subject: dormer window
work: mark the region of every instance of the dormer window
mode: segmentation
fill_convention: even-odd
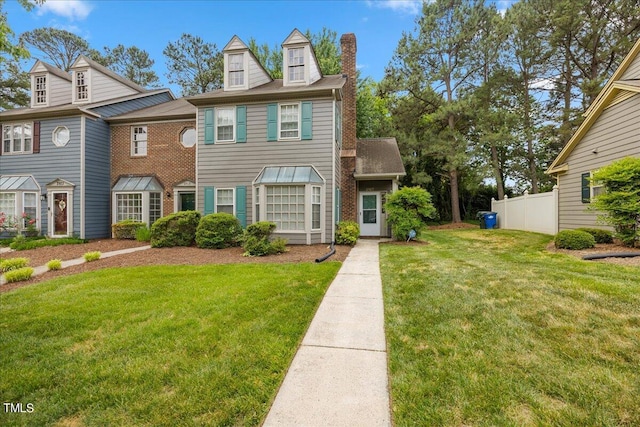
[[[34,89],[35,103],[37,105],[47,105],[47,75],[39,75],[35,77],[35,85]]]
[[[304,48],[288,48],[288,78],[290,82],[304,81]]]
[[[84,101],[88,100],[88,77],[86,71],[75,71],[75,97],[77,101]]]
[[[244,76],[245,72],[244,67],[244,54],[230,54],[228,58],[229,72],[229,85],[233,87],[236,86],[244,86]]]

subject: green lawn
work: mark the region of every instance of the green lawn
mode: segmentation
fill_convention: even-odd
[[[474,229],[453,231],[430,231],[426,235],[429,245],[381,245],[381,255],[391,378],[393,417],[397,426],[429,425],[448,426],[640,426],[640,269],[584,261],[565,255],[548,253],[543,249],[552,237],[525,232]]]
[[[0,425],[174,426],[187,425],[257,425],[263,419],[323,295],[340,265],[334,261],[321,264],[259,264],[250,265],[146,267],[106,270],[61,278],[0,295],[0,395],[3,402],[33,403],[34,412],[26,414],[10,414],[0,411]]]

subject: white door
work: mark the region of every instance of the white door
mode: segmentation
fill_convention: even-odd
[[[361,192],[359,199],[359,215],[360,231],[362,236],[380,236],[381,197],[379,192]]]

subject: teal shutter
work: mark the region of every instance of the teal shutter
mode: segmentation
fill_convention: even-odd
[[[236,143],[246,143],[246,133],[247,129],[246,124],[246,106],[236,106]]]
[[[278,104],[267,104],[267,141],[277,141],[277,132],[278,128],[277,124],[278,120]]]
[[[214,144],[215,137],[214,118],[214,109],[204,109],[204,144]]]
[[[582,177],[581,182],[581,193],[582,203],[590,203],[591,201],[590,175],[589,171],[588,173],[584,173],[580,176]]]
[[[205,187],[204,190],[204,214],[207,215],[213,213],[214,213],[214,187]]]
[[[246,201],[247,195],[246,186],[236,186],[236,216],[244,229],[247,225],[247,216]]]
[[[312,140],[312,102],[301,102],[301,109],[302,110],[301,117],[301,140]]]

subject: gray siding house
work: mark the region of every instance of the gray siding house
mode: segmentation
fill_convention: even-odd
[[[283,79],[272,79],[247,46],[235,35],[224,49],[224,89],[187,98],[197,109],[196,206],[203,213],[228,212],[238,217],[243,226],[258,221],[270,221],[276,224],[276,234],[294,244],[328,243],[334,239],[336,225],[341,219],[360,222],[362,236],[390,236],[384,215],[383,203],[385,195],[395,190],[399,180],[405,173],[395,138],[356,140],[356,42],[354,34],[346,34],[341,37],[342,57],[342,75],[322,75],[311,42],[295,28],[283,43]]]
[[[624,157],[640,155],[640,39],[638,41],[585,113],[585,120],[546,172],[556,177],[559,190],[559,230],[599,226],[596,219],[597,213],[587,210],[591,199],[603,189],[589,180],[594,171]]]
[[[0,112],[0,125],[2,129],[2,140],[0,146],[0,211],[8,218],[16,220],[19,228],[26,226],[21,219],[23,214],[36,221],[35,225],[41,233],[50,237],[77,236],[83,238],[101,238],[110,236],[110,127],[104,120],[114,115],[172,100],[174,96],[167,90],[149,91],[125,79],[84,56],[79,56],[69,74],[39,60],[31,70],[31,107]]]

